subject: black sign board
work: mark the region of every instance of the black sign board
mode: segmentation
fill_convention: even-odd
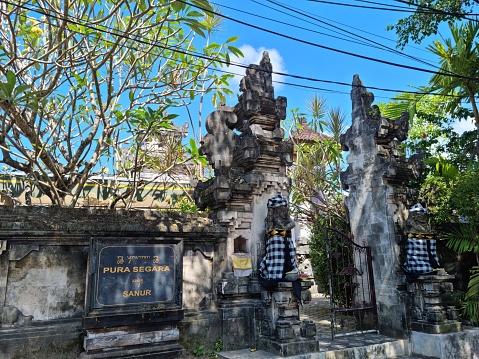
[[[175,273],[176,265],[174,244],[137,245],[130,244],[128,245],[105,245],[98,249],[98,259],[95,303],[94,308],[111,306],[150,303],[171,302],[175,300],[175,290],[176,282]]]
[[[89,265],[89,275],[88,284],[89,290],[87,310],[104,309],[126,306],[142,306],[181,307],[182,273],[182,258],[181,241],[170,239],[123,237],[125,238],[92,237]]]

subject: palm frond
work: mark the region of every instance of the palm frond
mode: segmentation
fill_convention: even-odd
[[[466,299],[471,298],[476,298],[476,300],[478,300],[479,294],[479,266],[473,266],[471,270],[470,271],[470,277],[468,285],[468,290],[466,294]]]
[[[462,224],[459,228],[451,230],[443,235],[444,239],[448,240],[447,247],[458,253],[472,252],[477,253],[479,252],[479,236],[477,232],[477,228],[472,224]]]

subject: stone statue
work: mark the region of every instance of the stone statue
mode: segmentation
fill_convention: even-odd
[[[291,229],[295,228],[295,223],[291,218],[289,212],[288,200],[283,195],[278,195],[268,200],[268,213],[265,220],[266,238],[266,253],[260,264],[259,272],[260,276],[260,283],[266,290],[273,290],[277,285],[278,281],[296,281],[298,278],[298,267],[295,260],[296,251],[291,236]]]
[[[268,200],[268,211],[267,216],[265,220],[265,228],[267,233],[275,228],[280,229],[284,229],[289,231],[295,227],[295,223],[290,216],[288,203],[284,196],[278,195]]]

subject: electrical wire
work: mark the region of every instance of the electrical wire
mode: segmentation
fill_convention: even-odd
[[[426,61],[410,55],[406,54],[403,52],[372,40],[354,33],[350,31],[343,29],[337,26],[324,21],[318,19],[313,15],[309,15],[303,12],[291,7],[285,5],[276,1],[265,0],[276,5],[280,7],[301,15],[308,18],[326,25],[338,30],[345,32],[355,37],[357,37],[367,42],[373,43],[375,48],[381,49],[395,54],[401,56],[405,57],[411,60],[419,62],[437,69],[441,69],[439,67]],[[261,5],[264,5],[255,0],[250,0]],[[285,14],[285,12],[272,8],[273,9]]]
[[[210,3],[220,6],[223,8],[228,9],[235,11],[262,19],[266,20],[298,29],[303,30],[317,34],[326,36],[345,41],[375,48],[380,49],[380,47],[369,44],[365,42],[355,40],[350,36],[346,37],[342,37],[329,34],[300,26],[260,15],[235,8],[210,1]],[[268,7],[274,10],[279,11],[279,10],[273,8],[263,4],[259,3],[259,5]],[[307,21],[306,22],[313,24],[313,22]],[[320,25],[314,24],[316,26],[321,27]],[[293,16],[298,19],[300,19],[299,17]],[[252,0],[252,1],[256,3],[256,1]],[[326,29],[330,31],[332,30]]]
[[[402,9],[398,9],[383,7],[377,7],[361,5],[348,4],[331,1],[321,0],[308,0],[309,2],[322,3],[326,4],[342,6],[349,7],[360,8],[376,10],[381,10],[398,12],[407,13],[415,13],[415,11],[413,10]]]
[[[103,29],[97,28],[88,24],[75,21],[70,17],[67,19],[51,14],[46,14],[45,12],[26,7],[27,6],[12,3],[4,0],[0,0],[0,2],[6,3],[34,12],[54,18],[62,20],[75,25],[79,25],[87,27],[93,30],[117,36],[136,42],[144,44],[151,45],[188,55],[196,56],[203,59],[211,61],[214,60],[212,58],[198,53],[191,53],[187,51],[183,51],[177,48],[172,48],[164,45],[154,44],[148,42],[142,39],[132,39],[117,31],[113,32],[109,32]],[[303,80],[314,82],[318,82],[351,87],[353,84],[337,81],[320,79],[309,77],[273,71],[272,74]],[[380,91],[400,93],[407,93],[425,95],[440,95],[438,94],[424,92],[410,91],[382,88],[380,87],[368,86],[368,89],[372,89]],[[275,82],[298,87],[302,87],[306,89],[313,89],[323,91],[334,91],[326,89],[309,86],[277,81]],[[217,58],[216,61],[225,65],[231,65],[246,69],[250,67],[240,63],[228,62]],[[210,69],[214,71],[222,72],[234,75],[240,75],[228,71],[217,69]],[[457,97],[453,95],[442,95],[440,96],[453,97]],[[128,47],[133,50],[138,50],[133,47]],[[180,59],[175,61],[181,63]],[[77,32],[78,34],[83,35],[83,34]]]
[[[334,48],[307,41],[275,31],[263,28],[259,26],[242,21],[205,8],[201,6],[194,4],[184,0],[176,0],[190,6],[195,7],[204,11],[210,13],[252,28],[275,35],[301,43],[315,47],[355,57],[396,67],[404,68],[417,71],[446,76],[477,81],[477,79],[455,74],[450,74],[442,72],[430,70],[413,66],[406,65],[362,55],[339,49]]]
[[[389,5],[382,3],[372,1],[362,0],[352,0],[354,1],[362,3],[366,3],[375,5],[388,6],[389,6],[400,9],[410,9],[409,7],[396,5]]]
[[[312,16],[316,19],[320,18],[329,21],[331,21],[339,25],[358,31],[362,32],[366,34],[386,40],[390,42],[392,42],[396,43],[396,40],[367,31],[338,21],[334,20],[303,10],[291,6],[291,8],[300,11],[302,11],[303,14],[307,14]],[[406,46],[411,48],[415,50],[429,53],[429,51],[419,47],[408,44]],[[261,4],[256,0],[249,0],[263,6],[267,6],[265,4]],[[278,12],[280,10],[274,9]],[[270,7],[268,8],[275,9],[271,7]],[[287,15],[290,16],[292,15]]]

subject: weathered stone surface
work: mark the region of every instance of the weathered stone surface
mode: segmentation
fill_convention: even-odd
[[[84,340],[84,348],[88,351],[101,350],[116,347],[125,347],[137,345],[152,344],[158,344],[164,342],[179,341],[179,330],[176,328],[167,328],[160,330],[153,330],[138,332],[134,332],[131,327],[129,328],[119,328],[115,330],[94,331],[96,332],[87,331]]]
[[[58,322],[47,325],[38,325],[34,327],[25,327],[22,331],[11,328],[0,328],[0,359],[25,358],[30,358],[77,359],[82,351],[82,340],[81,319],[71,320]]]
[[[0,209],[0,236],[3,248],[0,255],[0,347],[0,358],[27,357],[32,358],[78,358],[82,345],[80,328],[85,301],[88,247],[92,236],[108,236],[121,239],[127,236],[171,238],[184,241],[184,256],[188,258],[187,277],[184,288],[191,290],[195,285],[196,295],[185,303],[185,307],[200,310],[214,309],[217,296],[212,284],[218,279],[212,268],[220,268],[225,259],[219,254],[226,236],[226,229],[203,216],[180,215],[174,213],[113,211],[94,209],[79,209],[36,207],[2,207]],[[130,314],[131,321],[180,320],[183,316],[167,314],[153,317],[150,313]],[[193,311],[183,326],[187,330],[195,327],[186,325],[190,319],[193,323],[198,314]],[[177,345],[173,355],[171,350],[162,354],[177,356],[185,351]],[[68,322],[72,329],[77,325],[77,331],[71,333],[62,326],[62,322]],[[216,341],[219,337],[217,333],[210,339],[204,331],[204,340]],[[209,318],[207,323],[213,325],[219,319]],[[112,356],[118,358],[122,353],[117,353]],[[10,331],[6,337],[4,330]],[[111,317],[114,322],[119,318]]]
[[[439,334],[457,332],[461,330],[462,326],[458,320],[457,310],[453,307],[449,306],[447,300],[448,296],[453,290],[452,282],[453,276],[447,274],[443,271],[439,271],[437,275],[423,275],[414,282],[407,284],[407,289],[411,297],[411,309],[412,321],[411,326],[412,330],[422,332],[433,334]]]
[[[412,352],[415,354],[430,358],[479,359],[479,330],[475,329],[466,329],[465,331],[457,333],[445,334],[430,334],[412,331],[410,341],[411,339]]]
[[[404,225],[408,214],[407,209],[413,199],[407,197],[407,182],[418,174],[417,166],[420,161],[416,158],[409,160],[399,154],[398,145],[407,137],[408,126],[408,113],[403,113],[399,119],[393,120],[382,117],[377,106],[373,105],[374,95],[366,90],[357,75],[355,74],[351,93],[352,107],[352,125],[341,138],[342,149],[349,152],[347,159],[348,167],[341,175],[342,186],[349,192],[345,200],[349,214],[351,230],[355,240],[372,247],[374,281],[376,286],[380,331],[385,334],[397,337],[405,336],[404,325],[409,314],[404,311],[405,304],[397,301],[405,296],[398,296],[397,288],[404,283],[404,277],[401,272],[400,256],[401,252],[398,239],[404,232]]]
[[[300,331],[302,337],[311,338],[315,337],[317,333],[316,327],[313,321],[311,320],[304,320],[301,322]]]

